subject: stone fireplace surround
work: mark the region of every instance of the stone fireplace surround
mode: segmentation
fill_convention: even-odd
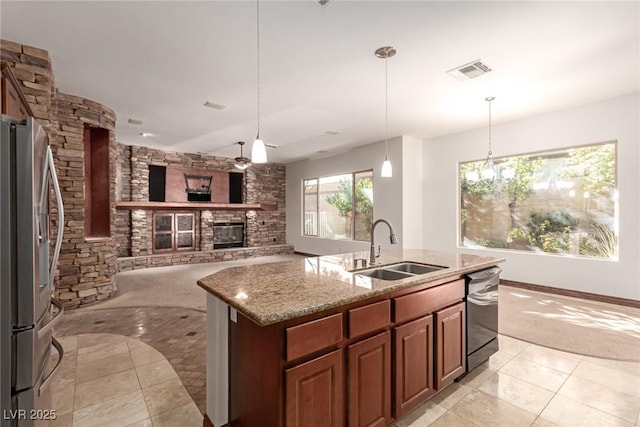
[[[202,235],[197,237],[196,251],[156,255],[151,254],[151,229],[152,211],[144,209],[115,209],[118,201],[148,201],[148,164],[181,165],[188,168],[228,171],[234,167],[233,159],[184,153],[165,152],[142,147],[128,146],[116,142],[115,126],[116,116],[113,110],[97,102],[73,95],[60,93],[56,87],[50,56],[46,50],[7,40],[0,40],[0,59],[11,67],[36,118],[46,130],[53,153],[65,207],[65,220],[61,254],[55,284],[55,292],[66,309],[81,307],[111,298],[117,294],[116,275],[118,271],[167,265],[228,260],[293,252],[293,247],[285,244],[285,166],[272,163],[254,165],[244,173],[245,203],[263,203],[276,206],[272,211],[246,210],[198,211],[199,228]],[[84,214],[85,188],[83,134],[86,126],[108,130],[109,154],[105,161],[109,163],[110,236],[97,238],[86,236]],[[246,247],[212,251],[212,222],[228,218],[246,222]],[[54,202],[52,209],[54,219],[56,207]],[[211,232],[203,233],[209,227]]]
[[[273,206],[273,210],[227,209],[214,210],[202,209],[200,203],[193,202],[193,210],[186,208],[182,212],[195,212],[195,252],[213,251],[213,225],[218,222],[241,222],[245,224],[245,248],[255,248],[265,246],[280,246],[286,244],[285,190],[286,183],[285,166],[280,164],[269,163],[253,166],[244,172],[244,192],[243,196],[245,204],[264,204]],[[116,193],[119,201],[146,202],[149,198],[149,165],[175,166],[187,169],[207,171],[228,172],[235,170],[234,159],[187,153],[168,152],[145,147],[117,144],[116,179]],[[153,213],[151,209],[138,208],[122,209],[118,208],[116,216],[116,238],[119,258],[147,256],[162,256],[153,254],[152,239],[152,223]],[[233,258],[245,257],[242,250],[237,250]],[[178,253],[180,259],[185,259],[184,253]],[[210,254],[211,258],[217,259],[217,255]],[[168,208],[162,211],[172,211]],[[200,259],[201,255],[193,259]]]

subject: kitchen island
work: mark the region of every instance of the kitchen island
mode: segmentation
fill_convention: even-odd
[[[229,268],[199,280],[198,285],[208,291],[207,308],[207,414],[204,426],[344,426],[386,426],[401,418],[465,372],[465,296],[464,275],[496,265],[504,260],[498,258],[422,250],[385,250],[374,266],[363,269],[360,260],[369,257],[365,252],[308,258],[292,261]],[[408,262],[434,266],[434,270],[425,274],[405,275],[396,280],[384,280],[364,275],[372,269]]]

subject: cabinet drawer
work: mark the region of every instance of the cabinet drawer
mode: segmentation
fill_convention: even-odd
[[[464,278],[459,280],[399,297],[394,299],[394,306],[395,310],[394,319],[395,322],[403,322],[431,312],[437,308],[464,298]]]
[[[380,329],[390,324],[390,300],[386,300],[350,310],[348,311],[348,320],[349,332],[348,337],[351,338]]]
[[[338,343],[342,340],[343,331],[342,324],[342,314],[337,314],[292,327],[286,329],[286,360],[290,361]]]

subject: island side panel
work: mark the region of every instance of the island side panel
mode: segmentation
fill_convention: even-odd
[[[283,382],[282,369],[284,365],[284,332],[282,323],[266,326],[259,326],[238,312],[236,318],[229,321],[229,395],[230,427],[250,427],[261,426],[278,427],[283,425]]]
[[[229,418],[228,414],[229,371],[228,345],[229,339],[228,331],[229,325],[229,308],[226,303],[208,293],[207,298],[207,341],[206,374],[206,413],[215,427],[227,425]]]

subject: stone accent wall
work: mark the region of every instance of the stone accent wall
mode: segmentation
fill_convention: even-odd
[[[116,151],[117,155],[116,162],[116,201],[131,201],[131,185],[132,181],[131,174],[131,146],[124,145],[116,142]],[[115,221],[115,236],[117,248],[117,256],[122,257],[131,256],[131,238],[132,214],[130,210],[117,210]]]
[[[145,268],[187,264],[237,260],[263,256],[286,254],[294,254],[294,249],[292,245],[272,245],[252,248],[233,248],[210,251],[205,251],[185,252],[133,257],[118,258],[117,266],[118,272]]]
[[[38,122],[45,128],[50,138],[54,141],[57,130],[56,97],[53,72],[48,52],[42,49],[13,42],[8,40],[0,39],[0,60],[8,63],[21,86],[21,88]]]
[[[273,211],[200,211],[200,218],[196,218],[200,235],[196,235],[196,249],[205,251],[213,249],[213,223],[218,221],[231,222],[246,222],[245,233],[247,247],[254,247],[286,244],[285,188],[286,184],[285,165],[269,163],[263,165],[252,165],[245,173],[244,195],[246,203],[265,203],[277,205],[277,209]],[[146,147],[130,146],[130,190],[131,200],[148,201],[148,183],[149,165],[176,166],[192,169],[218,171],[235,171],[234,160],[229,158],[202,155],[198,154],[169,152]],[[122,256],[144,256],[152,254],[152,223],[153,211],[137,209],[130,212],[129,247],[125,238],[119,239],[118,253]],[[119,231],[124,229],[127,220],[122,218],[125,214],[120,213],[118,217]],[[124,194],[120,194],[121,200],[127,200]],[[121,191],[125,191],[124,185]]]
[[[272,163],[253,165],[247,170],[245,182],[245,199],[247,203],[261,203],[277,205],[277,209],[272,211],[247,211],[247,227],[246,231],[247,241],[247,246],[252,247],[281,244],[286,244],[286,218],[285,205],[286,171],[285,165]]]
[[[59,297],[64,306],[71,308],[89,304],[109,298],[116,293],[115,275],[116,271],[116,242],[114,238],[116,218],[115,201],[116,178],[115,169],[117,153],[115,142],[115,115],[113,111],[96,102],[75,96],[59,93],[58,98],[58,111],[59,131],[54,149],[65,208],[65,225],[63,243],[60,258],[61,279],[58,287]],[[93,238],[85,236],[84,221],[84,182],[84,157],[83,134],[86,125],[99,127],[109,130],[109,150],[111,202],[111,238]]]
[[[48,52],[42,49],[0,39],[0,58],[10,65],[38,122],[46,129],[54,157],[65,209],[65,223],[55,291],[66,308],[78,307],[106,299],[115,294],[116,288],[115,278],[116,264],[115,242],[113,238],[92,239],[84,237],[84,159],[83,134],[85,125],[102,127],[109,130],[110,142],[109,160],[110,164],[111,214],[111,233],[113,237],[116,214],[115,200],[116,176],[113,172],[117,155],[115,144],[115,115],[113,111],[96,102],[72,95],[59,93],[55,87],[51,63]],[[52,220],[52,232],[57,229],[57,206],[52,202],[51,216]]]

